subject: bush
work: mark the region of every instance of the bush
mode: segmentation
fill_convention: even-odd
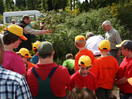
[[[115,17],[114,18],[110,8],[106,7],[107,8],[102,8],[98,10],[90,10],[92,11],[85,13],[87,12],[82,13],[78,15],[77,14],[71,15],[68,13],[64,11],[59,13],[55,12],[51,13],[51,12],[47,14],[46,18],[49,18],[46,20],[50,20],[50,18],[53,20],[47,22],[46,25],[47,25],[55,23],[54,27],[55,27],[54,33],[43,35],[41,37],[43,41],[50,41],[54,46],[55,51],[56,51],[54,59],[58,61],[56,62],[60,64],[65,60],[65,56],[67,53],[71,53],[75,56],[78,51],[78,50],[74,44],[74,40],[75,36],[81,34],[85,36],[86,32],[87,31],[91,31],[95,33],[96,35],[100,35],[104,36],[105,32],[102,28],[102,22],[106,20],[110,20],[113,27],[117,30],[118,30],[123,40],[129,38],[126,36],[130,35],[130,31],[125,28],[125,25],[121,25],[120,23],[121,21]],[[37,37],[40,41],[39,36],[37,36]],[[52,16],[52,14],[54,18],[51,17]],[[48,17],[49,15],[50,17]],[[124,38],[125,37],[127,38]]]

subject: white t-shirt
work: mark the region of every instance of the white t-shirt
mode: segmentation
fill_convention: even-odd
[[[89,38],[88,39],[86,42],[85,48],[86,48],[92,51],[94,55],[100,55],[100,51],[98,50],[99,44],[102,40],[103,40],[105,39],[101,36],[92,36]]]

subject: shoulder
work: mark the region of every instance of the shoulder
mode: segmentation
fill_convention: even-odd
[[[79,76],[80,74],[78,70],[77,72],[73,73],[75,74],[72,74],[70,78],[73,79]]]
[[[0,69],[3,71],[1,73],[0,71],[1,76],[2,74],[1,81],[6,81],[7,83],[11,82],[12,83],[18,84],[23,81],[21,80],[25,78],[24,77],[18,73],[8,70],[4,69]]]

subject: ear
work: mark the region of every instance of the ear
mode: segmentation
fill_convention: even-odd
[[[52,56],[54,56],[55,52],[56,51],[52,51]]]
[[[75,41],[75,45],[79,50],[79,47],[77,43]]]

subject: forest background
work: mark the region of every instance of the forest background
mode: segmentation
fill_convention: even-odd
[[[45,41],[46,40],[51,42],[54,46],[54,50],[56,51],[54,59],[57,64],[61,64],[65,59],[65,55],[68,53],[72,53],[75,57],[75,55],[78,51],[74,44],[74,40],[75,36],[81,34],[85,36],[87,31],[91,31],[92,32],[96,35],[101,35],[104,37],[105,32],[102,28],[102,22],[106,20],[110,20],[113,27],[120,33],[122,40],[128,39],[132,40],[132,0],[86,0],[82,3],[79,2],[79,0],[16,0],[15,2],[12,0],[0,0],[0,22],[2,25],[3,21],[3,12],[10,11],[17,11],[34,10],[38,10],[45,15],[45,19],[43,18],[38,18],[39,22],[35,23],[35,29],[39,29],[39,23],[40,21],[45,21],[45,24],[44,24],[46,29],[50,29],[51,28],[55,30],[52,34],[48,34],[40,36],[35,36],[35,38],[31,40],[34,42],[37,40],[41,41]],[[6,25],[2,27],[0,27],[0,32],[2,32]]]

